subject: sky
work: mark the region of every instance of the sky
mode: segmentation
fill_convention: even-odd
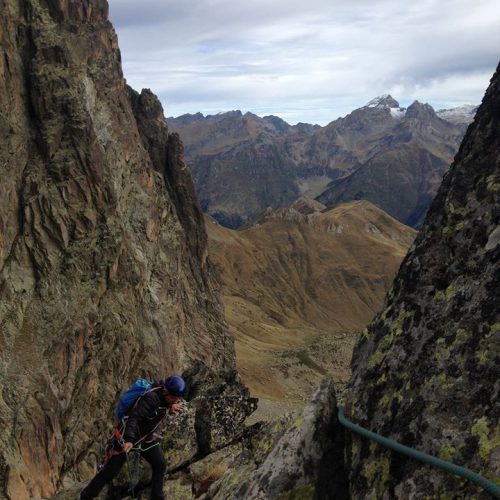
[[[206,115],[238,109],[261,115],[275,114],[292,124],[299,122],[325,124],[362,106],[378,95],[390,94],[404,107],[416,100],[430,103],[436,110],[468,104],[479,104],[500,58],[500,0],[155,0],[109,0],[111,20],[118,34],[125,78],[134,89],[149,88],[158,95],[168,116],[200,112]]]

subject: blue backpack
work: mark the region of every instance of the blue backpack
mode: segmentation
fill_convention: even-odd
[[[153,389],[153,383],[146,379],[137,379],[134,383],[126,392],[121,395],[116,412],[116,416],[120,422],[125,417],[127,412],[139,398],[145,394]]]

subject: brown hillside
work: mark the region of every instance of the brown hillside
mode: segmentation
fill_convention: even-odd
[[[367,201],[354,201],[328,210],[319,203],[301,199],[290,208],[267,212],[253,227],[238,231],[222,227],[211,218],[207,219],[210,257],[220,271],[224,285],[224,300],[227,319],[235,336],[239,369],[250,388],[259,396],[281,399],[303,397],[326,371],[332,371],[338,382],[345,383],[349,376],[349,365],[355,333],[363,328],[378,310],[395,274],[416,232],[403,225]]]

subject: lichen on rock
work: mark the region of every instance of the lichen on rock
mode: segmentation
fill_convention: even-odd
[[[251,437],[245,445],[242,453],[236,458],[231,467],[206,493],[205,499],[217,499],[234,498],[257,499],[277,498],[288,499],[309,499],[348,498],[347,474],[343,460],[344,438],[343,428],[338,423],[336,412],[337,408],[333,382],[325,381],[312,397],[312,401],[305,409],[301,419],[294,419],[290,416],[285,416],[280,420],[266,424],[259,433]]]
[[[500,65],[486,93],[482,104],[430,209],[423,227],[402,266],[382,309],[359,340],[353,356],[353,374],[350,385],[348,410],[352,421],[406,445],[466,467],[498,483],[500,473],[498,421],[500,415],[498,370],[500,333],[498,328],[500,309],[500,248],[497,244],[500,198],[495,186],[500,175]],[[353,436],[350,444],[352,498],[436,498],[445,495],[480,499],[484,492],[480,487],[449,476],[442,472],[379,447],[372,447],[364,440]]]
[[[148,90],[137,95],[127,87],[123,77],[116,35],[108,19],[108,3],[104,0],[4,0],[0,2],[0,171],[3,180],[0,198],[0,375],[4,383],[0,398],[0,483],[3,494],[18,500],[50,496],[66,479],[88,479],[96,462],[88,452],[106,431],[119,393],[140,375],[158,378],[186,369],[197,358],[215,370],[234,368],[234,345],[226,326],[219,298],[220,290],[207,259],[206,233],[190,174],[182,158],[182,145],[176,135],[169,135],[160,103]]]

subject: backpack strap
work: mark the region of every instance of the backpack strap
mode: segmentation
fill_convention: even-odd
[[[135,400],[134,404],[128,409],[127,413],[129,413],[136,409],[141,399],[148,394],[155,392],[161,389],[161,386],[157,386],[159,387],[154,387],[151,389],[145,392]],[[128,418],[128,414],[122,418],[122,424],[126,424],[125,423]]]

